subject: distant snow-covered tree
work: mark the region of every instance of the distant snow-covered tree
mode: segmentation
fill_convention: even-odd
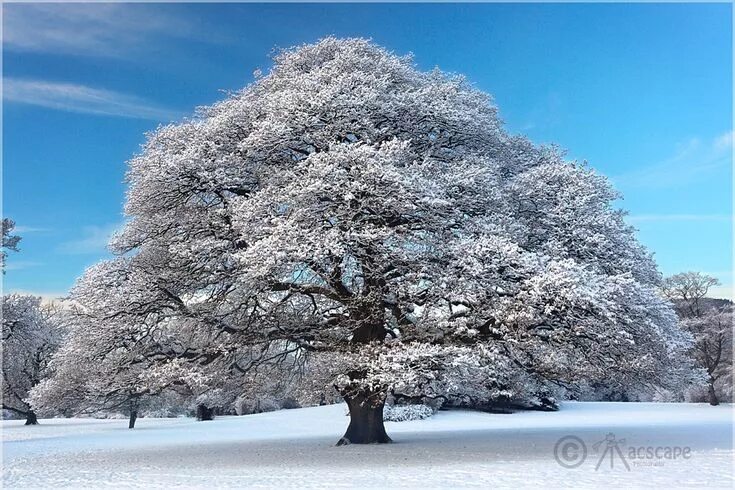
[[[128,258],[120,258],[98,264],[88,270],[71,291],[72,303],[63,312],[70,329],[69,335],[51,361],[52,375],[31,391],[30,402],[39,410],[72,414],[126,413],[129,417],[129,428],[134,428],[139,413],[151,406],[161,410],[160,404],[152,399],[164,395],[190,406],[202,420],[211,420],[215,407],[234,409],[234,400],[243,393],[243,375],[253,363],[246,360],[244,354],[249,351],[241,348],[239,357],[225,357],[215,344],[216,332],[204,332],[190,327],[187,322],[161,322],[152,305],[141,303],[142,299],[155,284],[156,278],[134,270]],[[141,307],[147,309],[148,315],[139,315]]]
[[[0,248],[0,269],[5,270],[5,265],[8,251],[18,251],[18,244],[21,239],[20,236],[12,234],[15,227],[15,222],[8,218],[3,218],[1,223],[2,233],[2,242]]]
[[[152,344],[145,323],[128,323],[124,311],[128,306],[120,301],[135,299],[129,296],[132,285],[120,280],[129,273],[121,261],[104,263],[89,270],[71,293],[75,299],[63,312],[69,331],[66,340],[51,360],[52,375],[32,391],[30,401],[37,410],[77,414],[92,414],[102,412],[123,412],[129,415],[129,427],[133,429],[142,402],[149,396],[158,393],[154,388],[144,385],[140,378],[152,366],[151,355]],[[93,305],[98,309],[92,309],[83,305]]]
[[[93,273],[83,277],[74,298],[91,314],[89,322],[117,322],[134,343],[150,337],[156,345],[177,347],[146,357],[146,362],[174,366],[179,377],[234,372],[247,351],[280,348],[331,360],[332,382],[349,406],[351,421],[341,443],[389,442],[383,423],[383,406],[389,392],[418,396],[467,390],[467,380],[482,381],[483,391],[503,395],[533,394],[543,385],[568,386],[591,380],[656,382],[678,360],[677,350],[688,347],[689,337],[678,329],[674,312],[657,293],[659,275],[649,254],[639,244],[613,203],[618,196],[605,179],[584,165],[565,160],[560,152],[505,133],[491,98],[457,75],[418,71],[409,57],[399,57],[362,39],[327,39],[279,53],[269,74],[186,122],[159,128],[130,163],[126,209],[129,222],[111,246],[124,257],[112,261],[120,271],[110,282]],[[166,369],[153,367],[148,372],[166,377]]]
[[[710,310],[701,316],[689,318],[683,321],[684,327],[694,335],[695,343],[692,354],[700,366],[706,370],[708,376],[707,393],[708,400],[711,405],[718,405],[721,400],[732,401],[733,365],[732,349],[733,341],[733,305]]]
[[[41,382],[48,373],[48,363],[60,343],[63,332],[58,315],[51,306],[42,305],[41,298],[28,295],[10,294],[2,297],[2,385],[3,389],[2,408],[15,414],[26,418],[26,425],[37,425],[37,414],[26,400],[30,390]]]
[[[695,342],[691,353],[699,366],[707,371],[707,397],[710,405],[719,405],[721,396],[732,400],[733,359],[732,354],[733,330],[733,304],[728,301],[717,301],[707,297],[711,288],[719,284],[718,279],[699,272],[685,272],[668,277],[664,280],[663,287],[664,294],[672,301],[681,319],[682,326],[694,336]]]

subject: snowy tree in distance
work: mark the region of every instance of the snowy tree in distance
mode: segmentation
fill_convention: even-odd
[[[49,361],[61,341],[62,331],[57,314],[48,306],[41,305],[41,298],[28,295],[11,294],[2,297],[2,382],[3,391],[2,409],[26,418],[26,425],[37,425],[37,415],[27,401],[29,391],[40,382],[47,373]]]
[[[35,410],[47,413],[76,414],[125,413],[129,418],[128,428],[133,429],[140,412],[163,393],[173,394],[197,407],[198,412],[208,414],[204,419],[211,420],[211,408],[229,405],[243,392],[241,374],[232,365],[232,357],[224,368],[219,351],[208,353],[218,332],[197,332],[181,322],[169,325],[150,309],[141,315],[141,295],[145,294],[154,278],[141,272],[134,274],[129,259],[122,258],[100,264],[87,270],[71,293],[73,300],[62,313],[69,330],[66,340],[51,361],[51,374],[31,390],[29,401]],[[247,367],[251,364],[241,356],[237,360]]]
[[[466,390],[466,380],[476,381],[497,394],[530,393],[545,385],[568,387],[591,380],[656,382],[673,366],[690,338],[678,329],[674,312],[657,293],[659,277],[655,264],[611,202],[618,197],[605,179],[583,165],[567,161],[555,147],[541,147],[504,131],[490,97],[457,76],[416,70],[410,57],[399,57],[363,39],[327,39],[279,53],[270,74],[184,123],[162,127],[150,136],[141,153],[130,162],[126,211],[130,221],[111,246],[124,257],[96,266],[78,284],[74,297],[101,326],[114,317],[116,325],[161,346],[180,346],[155,359],[154,375],[188,377],[241,371],[240,358],[257,359],[252,352],[279,350],[328,361],[333,383],[350,408],[350,424],[340,443],[389,442],[383,423],[383,406],[388,393],[417,396]]]
[[[733,331],[733,306],[731,302],[723,300],[714,300],[707,297],[711,288],[720,284],[717,278],[698,272],[684,272],[666,278],[663,283],[664,294],[674,303],[677,312],[682,321],[682,327],[694,336],[692,354],[698,365],[706,371],[707,397],[710,405],[718,405],[720,401],[718,391],[731,400],[732,393],[733,360],[732,353]]]
[[[132,279],[126,258],[101,264],[86,271],[73,291],[73,303],[63,313],[70,330],[66,340],[51,361],[52,374],[32,390],[29,400],[37,411],[70,414],[92,414],[104,412],[122,412],[129,416],[129,428],[134,428],[140,410],[150,398],[171,387],[170,364],[166,370],[153,372],[160,357],[172,358],[169,351],[176,347],[167,338],[162,325],[153,325],[154,318],[127,315],[126,311],[138,310],[137,301],[141,292],[135,286],[144,287],[147,277],[141,274]],[[203,381],[190,370],[187,377],[181,376],[176,379],[183,389],[188,389],[182,379],[190,380],[192,386],[200,386]],[[179,336],[184,339],[184,332],[178,331]],[[183,358],[184,352],[176,352]]]
[[[21,240],[21,236],[13,235],[12,233],[15,226],[15,222],[8,218],[3,218],[1,223],[2,231],[2,243],[0,249],[0,267],[5,273],[5,267],[8,249],[9,250],[18,252],[18,244]]]
[[[119,279],[128,273],[114,262],[87,271],[74,292],[75,301],[63,313],[69,326],[69,335],[51,362],[52,374],[33,390],[30,397],[31,404],[39,411],[69,414],[90,413],[119,410],[130,416],[129,427],[133,429],[140,404],[152,390],[144,385],[140,378],[151,365],[149,359],[149,344],[145,342],[144,325],[125,322],[120,308],[125,307],[114,301],[125,296],[127,283]],[[112,312],[110,316],[103,318],[79,304],[91,303],[88,298],[94,298],[95,307]]]

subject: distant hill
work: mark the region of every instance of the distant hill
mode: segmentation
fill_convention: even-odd
[[[730,300],[717,298],[702,298],[700,301],[700,307],[702,311],[717,310],[729,307],[733,307],[734,303]],[[673,301],[674,308],[680,317],[684,317],[688,316],[689,309],[688,308],[683,300]]]

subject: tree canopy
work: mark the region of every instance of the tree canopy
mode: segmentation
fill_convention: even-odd
[[[382,423],[382,407],[388,392],[417,396],[475,390],[489,396],[532,396],[555,387],[570,388],[585,382],[636,383],[664,382],[691,339],[678,329],[673,309],[656,293],[661,279],[651,255],[639,244],[614,201],[618,196],[605,178],[583,164],[566,160],[561,151],[506,133],[490,96],[476,89],[461,76],[417,69],[410,56],[399,57],[363,39],[328,39],[277,53],[271,72],[187,121],[158,128],[129,164],[126,226],[111,244],[120,257],[90,268],[72,292],[85,320],[115,333],[96,333],[111,354],[125,342],[149,363],[142,383],[240,374],[272,355],[314,359],[326,367],[330,381],[347,400],[353,418],[342,442],[388,442]]]

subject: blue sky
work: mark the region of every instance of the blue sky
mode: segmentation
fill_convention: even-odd
[[[412,52],[419,67],[463,73],[480,88],[492,93],[510,132],[527,134],[535,142],[554,142],[611,178],[624,197],[620,204],[628,210],[642,242],[653,251],[664,275],[694,269],[718,276],[724,285],[715,294],[730,295],[732,280],[732,49],[731,4],[428,4],[309,4],[159,4],[4,4],[3,9],[3,193],[4,215],[15,219],[22,239],[21,252],[11,255],[4,280],[5,292],[22,291],[52,296],[65,294],[86,267],[107,256],[105,241],[123,221],[125,162],[137,152],[146,132],[224,97],[222,91],[238,89],[252,81],[254,69],[268,69],[273,48],[311,42],[328,35],[368,37],[400,54]]]

